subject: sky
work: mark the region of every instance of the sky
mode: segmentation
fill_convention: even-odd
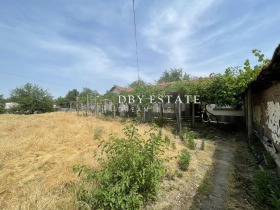
[[[138,79],[138,72],[136,50],[133,5],[133,0],[38,0],[0,0],[0,95],[8,98],[12,90],[27,83],[35,84],[48,91],[56,98],[60,96],[64,97],[69,90],[76,89],[80,91],[85,87],[95,90],[102,94],[115,85],[125,86]],[[212,73],[223,73],[227,67],[242,66],[247,58],[253,63],[257,61],[252,54],[252,49],[259,49],[269,60],[280,41],[280,0],[274,0],[163,0],[135,0],[135,13],[139,76],[146,82],[153,83],[161,76],[164,71],[173,68],[182,68],[184,72],[193,76],[208,76]]]

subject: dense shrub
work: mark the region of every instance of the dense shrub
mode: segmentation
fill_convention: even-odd
[[[184,135],[181,135],[180,138],[184,144],[185,145],[190,149],[193,150],[196,148],[196,144],[193,138],[189,136],[184,137]]]
[[[160,132],[156,133],[154,129],[150,133],[150,138],[147,142],[138,134],[136,126],[132,124],[128,124],[124,130],[126,138],[118,138],[116,135],[112,135],[109,143],[102,142],[102,153],[106,154],[104,160],[104,156],[100,156],[101,168],[99,171],[89,173],[86,177],[91,177],[92,184],[90,188],[82,187],[77,192],[78,199],[81,207],[85,206],[91,209],[139,209],[140,206],[155,198],[159,187],[159,182],[164,173],[163,161],[160,157],[163,153],[163,149],[166,147],[168,138],[163,138]]]
[[[192,131],[188,128],[187,127],[181,132],[183,133],[179,136],[182,141],[183,141],[186,146],[187,146],[192,150],[194,150],[196,148],[196,144],[194,140],[196,137],[197,139],[197,134],[193,131]]]
[[[277,176],[275,172],[271,170],[260,170],[255,173],[253,181],[253,192],[257,201],[261,202],[259,203],[264,203],[270,206],[274,209],[280,210],[280,180]]]
[[[0,114],[5,112],[5,105],[6,101],[3,96],[4,95],[0,95]]]
[[[196,148],[196,144],[194,140],[195,139],[189,138],[188,141],[188,147],[192,150],[194,150]]]
[[[167,124],[167,120],[163,118],[154,118],[153,121],[154,124],[161,128],[165,126]]]
[[[181,153],[178,157],[178,164],[181,170],[186,171],[188,169],[190,161],[190,156],[189,152],[185,149],[184,149],[180,151],[182,152]]]
[[[15,88],[15,89],[11,91],[10,100],[19,104],[18,106],[13,107],[13,112],[16,113],[28,114],[41,113],[49,112],[53,111],[53,98],[51,94],[46,90],[43,89],[37,85],[34,85],[30,83],[26,83],[24,86]]]

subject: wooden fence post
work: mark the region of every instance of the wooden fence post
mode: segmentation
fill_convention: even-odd
[[[182,132],[182,124],[181,109],[181,105],[179,101],[178,102],[178,109],[177,110],[178,112],[176,116],[177,116],[177,120],[178,132],[180,136]]]
[[[117,117],[116,116],[116,108],[114,104],[113,106],[113,118]]]
[[[193,101],[192,103],[192,121],[191,122],[192,126],[194,126],[195,120],[195,105]]]

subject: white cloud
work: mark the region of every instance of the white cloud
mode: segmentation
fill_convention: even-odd
[[[0,35],[1,57],[0,68],[15,73],[29,76],[33,74],[38,78],[47,75],[46,81],[51,81],[55,78],[65,81],[77,82],[80,86],[93,83],[103,90],[115,83],[125,85],[137,79],[137,74],[132,6],[132,1],[123,0],[115,1],[69,1],[61,0],[54,3],[48,0],[44,3],[31,3],[27,1],[18,5],[5,3],[8,8],[0,7]],[[273,8],[262,1],[258,3],[252,0],[248,3],[238,0],[234,2],[217,0],[198,1],[194,0],[171,0],[153,1],[135,1],[140,77],[146,81],[151,82],[157,79],[163,71],[172,68],[182,68],[189,73],[196,76],[203,75],[208,75],[212,72],[222,72],[226,67],[241,65],[248,56],[253,48],[261,49],[267,56],[271,55],[279,41],[279,29],[278,24],[279,16],[277,3]],[[262,10],[258,10],[262,4]]]
[[[137,79],[137,68],[129,65],[130,64],[124,65],[111,57],[123,57],[125,58],[130,56],[128,53],[114,47],[108,48],[113,50],[106,51],[96,45],[90,44],[86,44],[75,42],[70,42],[58,36],[56,36],[46,39],[41,39],[33,38],[33,45],[37,46],[39,50],[44,51],[44,55],[48,56],[51,62],[44,65],[37,66],[33,66],[34,71],[38,71],[66,77],[79,77],[85,80],[91,81],[100,80],[98,79],[119,80],[129,83]],[[55,62],[57,58],[61,58],[61,62]],[[144,74],[142,74],[143,79],[148,77]],[[68,62],[64,60],[68,58]]]
[[[151,49],[163,55],[167,58],[166,65],[171,67],[175,65],[180,66],[187,66],[187,61],[188,55],[192,54],[192,50],[188,46],[189,41],[188,40],[191,36],[195,34],[198,27],[199,21],[200,16],[213,4],[213,0],[203,1],[204,2],[196,1],[174,1],[169,4],[162,5],[159,9],[158,5],[151,10],[149,14],[151,21],[152,22],[143,28],[143,36],[145,36]],[[210,21],[204,24],[212,24]]]
[[[118,44],[111,40],[107,40],[106,46],[97,42],[100,40],[94,40],[91,42],[86,42],[82,39],[69,38],[63,33],[68,32],[72,36],[76,36],[80,33],[76,27],[74,32],[72,28],[76,26],[68,19],[72,16],[65,17],[59,14],[56,14],[49,19],[43,19],[40,25],[36,23],[32,22],[28,24],[23,21],[19,21],[14,28],[1,22],[0,29],[9,29],[6,38],[10,41],[9,34],[13,34],[16,38],[15,46],[13,50],[27,61],[25,68],[32,71],[37,75],[41,73],[68,79],[73,78],[80,78],[81,81],[112,80],[124,81],[129,83],[137,78],[137,68],[127,63],[125,65],[123,59],[128,59],[133,56],[133,60],[135,51],[130,52],[124,49],[118,47]],[[127,14],[118,14],[116,8],[112,9],[105,4],[97,3],[95,9],[93,10],[85,5],[79,4],[68,4],[68,9],[71,11],[74,18],[78,18],[82,21],[90,20],[94,19],[104,25],[104,31],[100,30],[95,32],[95,27],[89,28],[83,27],[83,30],[87,30],[85,36],[90,36],[92,33],[110,33],[111,28],[117,26],[113,23],[117,18],[120,23],[124,19],[124,25]],[[128,9],[129,4],[125,1],[117,7],[120,11]],[[7,48],[11,49],[10,44]],[[105,7],[108,11],[104,11]]]
[[[120,0],[117,2],[107,2],[96,0],[98,1],[85,1],[82,3],[79,1],[71,1],[70,3],[68,0],[66,5],[67,9],[75,19],[77,19],[83,22],[86,21],[93,22],[97,22],[101,25],[111,28],[119,24],[123,27],[128,23],[126,22],[130,20],[127,18],[133,14],[128,12],[129,10],[131,13],[132,1]]]

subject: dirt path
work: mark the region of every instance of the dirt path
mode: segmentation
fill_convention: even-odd
[[[213,171],[213,175],[212,186],[213,186],[207,195],[207,198],[201,203],[200,208],[201,209],[221,210],[226,209],[227,200],[228,196],[228,180],[230,172],[230,170],[233,160],[233,155],[231,149],[231,138],[224,138],[224,139],[217,142],[218,146],[214,157],[215,159],[215,165]]]
[[[206,177],[210,186],[209,189],[197,194],[190,209],[193,210],[222,210],[226,209],[237,210],[242,209],[246,210],[263,209],[270,209],[255,200],[252,189],[253,189],[253,177],[255,172],[259,169],[257,165],[255,165],[256,161],[254,156],[248,148],[246,133],[241,129],[229,127],[225,129],[220,129],[215,132],[216,136],[212,140],[216,142],[216,150],[214,156],[215,163],[210,174]]]

